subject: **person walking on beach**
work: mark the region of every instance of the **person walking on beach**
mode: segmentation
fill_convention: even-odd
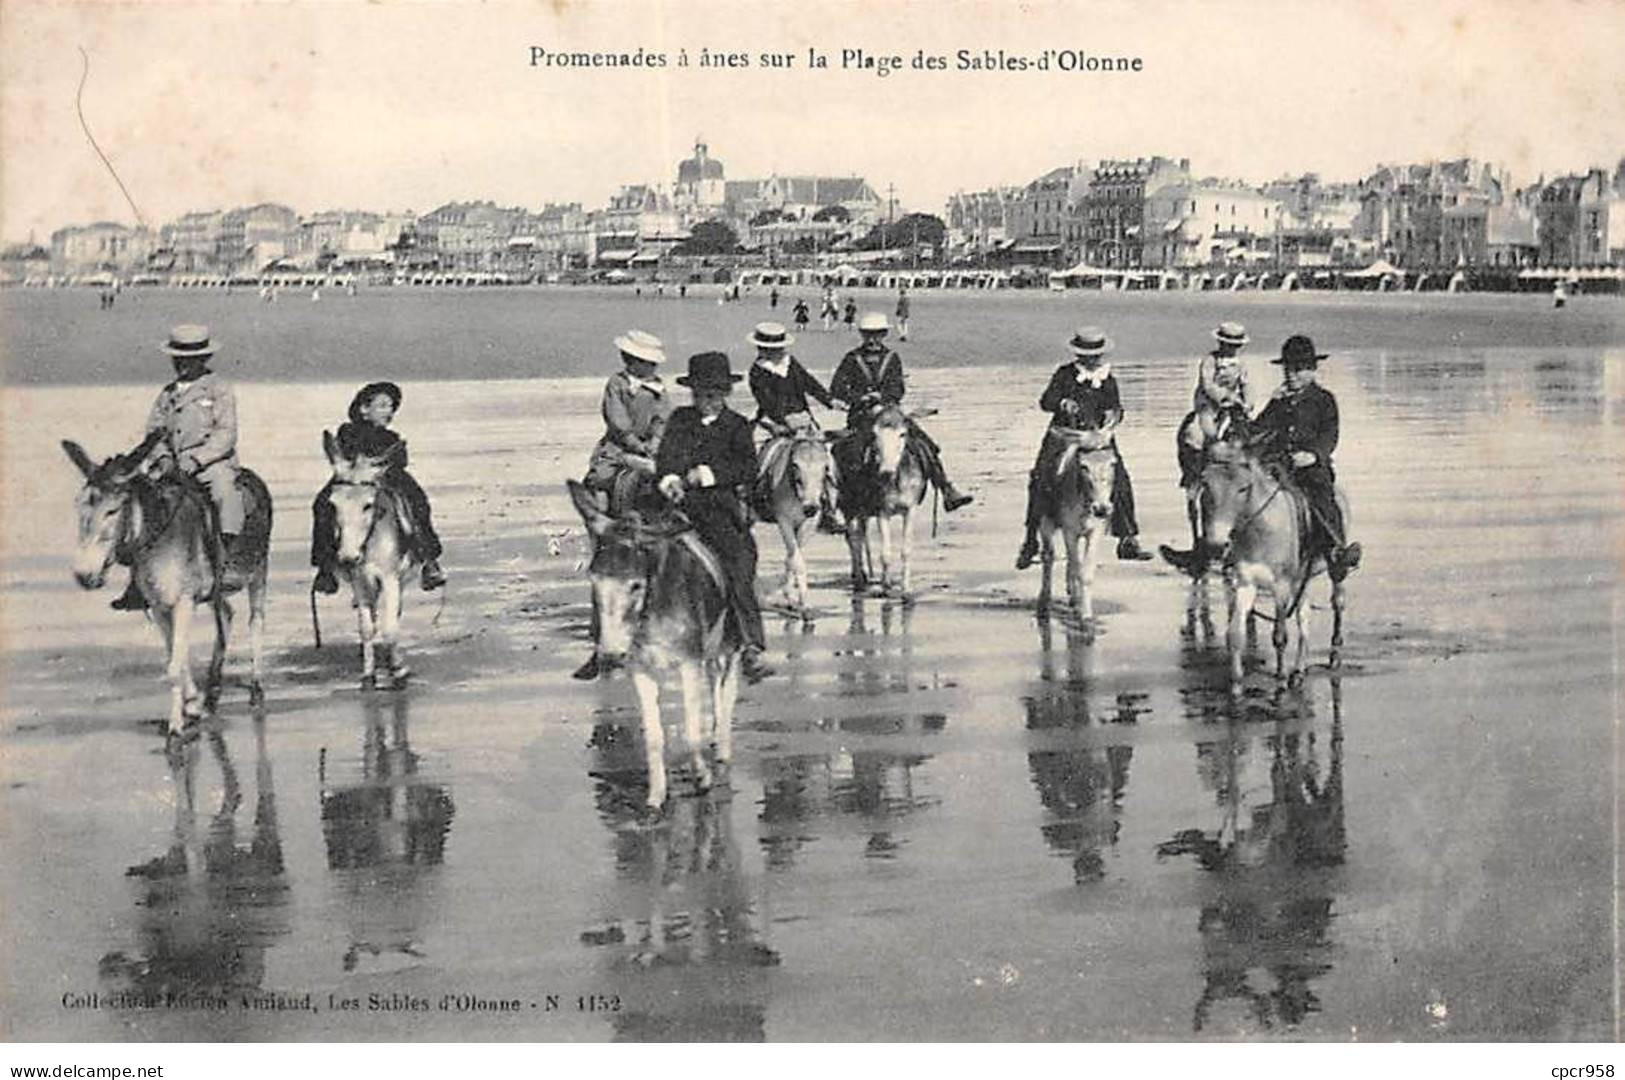
[[[906,342],[908,337],[910,310],[910,303],[906,285],[900,285],[896,311],[896,317],[898,321],[899,333],[899,340]]]
[[[238,434],[235,395],[229,383],[208,368],[214,352],[207,327],[193,324],[175,325],[164,348],[171,358],[176,378],[160,391],[149,413],[145,429],[146,436],[163,435],[146,457],[162,467],[166,463],[206,488],[216,508],[221,545],[229,547],[243,528],[246,507],[236,483],[238,471],[236,448]],[[132,579],[124,593],[110,604],[116,610],[145,610],[148,602]]]
[[[839,317],[835,293],[831,286],[826,285],[823,292],[821,312],[820,316],[823,329],[826,333],[833,329]]]
[[[392,382],[374,382],[362,387],[354,396],[347,411],[348,421],[340,426],[335,437],[341,454],[348,459],[358,456],[381,458],[391,454],[390,466],[380,475],[380,485],[400,495],[405,504],[417,553],[422,560],[421,585],[427,592],[443,587],[447,581],[438,561],[444,550],[434,526],[428,496],[407,470],[408,458],[406,442],[388,427],[404,399],[400,387]],[[339,591],[336,570],[338,539],[336,512],[330,498],[334,482],[331,478],[314,499],[311,551],[311,563],[317,570],[313,590],[330,595]]]
[[[727,354],[713,351],[690,356],[687,374],[676,381],[692,391],[693,404],[676,409],[667,424],[656,459],[659,491],[680,507],[721,563],[726,577],[730,612],[744,647],[740,671],[751,684],[774,673],[761,659],[767,644],[755,588],[757,548],[750,532],[750,512],[740,492],[754,482],[758,469],[750,422],[727,407],[726,399],[741,376],[732,373]]]
[[[613,339],[624,368],[608,378],[600,403],[606,430],[593,450],[584,484],[599,494],[600,501],[609,514],[618,515],[637,506],[642,498],[652,494],[656,468],[654,459],[673,406],[658,370],[667,358],[660,338],[640,330],[633,330]],[[596,679],[600,671],[596,652],[573,674],[578,680]]]
[[[843,323],[850,328],[853,326],[857,317],[857,306],[855,298],[849,296],[846,301],[843,314]]]
[[[759,507],[770,497],[773,484],[782,471],[789,442],[799,433],[816,434],[820,429],[810,410],[809,397],[829,408],[835,407],[831,393],[786,350],[796,341],[781,323],[764,322],[757,325],[749,342],[757,348],[758,355],[750,370],[749,386],[759,409],[754,421],[769,432],[759,454],[761,467],[756,493]],[[845,532],[836,510],[833,491],[826,485],[818,528],[831,533]]]
[[[798,298],[793,309],[794,320],[797,330],[804,332],[809,322],[809,308],[805,298]]]
[[[769,295],[770,309],[776,309],[780,298],[780,293],[775,285],[771,290]]]
[[[1114,433],[1124,416],[1118,384],[1105,357],[1112,344],[1102,329],[1090,326],[1077,329],[1068,343],[1075,359],[1057,368],[1040,399],[1040,409],[1052,414],[1051,427]],[[1066,442],[1046,434],[1029,478],[1024,540],[1016,561],[1018,571],[1030,567],[1039,553],[1037,533],[1049,496],[1049,482]],[[1118,538],[1117,557],[1126,560],[1150,560],[1152,556],[1141,548],[1131,481],[1113,434],[1110,445],[1115,457],[1111,523],[1111,533]]]
[[[867,441],[863,436],[868,430],[874,414],[882,406],[900,404],[906,390],[902,359],[884,342],[890,326],[882,312],[868,312],[856,323],[863,341],[844,356],[837,367],[829,387],[832,397],[846,404],[848,436],[835,444],[836,467],[847,477],[859,475]],[[972,502],[975,496],[960,492],[947,476],[938,444],[911,418],[907,421],[911,442],[920,451],[927,476],[942,495],[944,508],[952,512]]]

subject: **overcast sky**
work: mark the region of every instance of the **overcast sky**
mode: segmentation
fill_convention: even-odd
[[[1625,148],[1625,3],[1370,0],[1194,3],[896,2],[707,3],[564,0],[530,4],[211,3],[6,0],[0,7],[0,236],[11,242],[70,223],[135,217],[82,133],[74,108],[83,46],[91,60],[83,113],[147,221],[155,227],[183,212],[278,200],[302,212],[341,207],[427,211],[450,199],[483,198],[535,208],[554,199],[600,206],[621,182],[669,182],[699,133],[735,179],[778,173],[862,174],[883,193],[892,182],[902,206],[937,211],[951,191],[1026,181],[1059,164],[1108,156],[1187,155],[1198,172],[1257,180],[1310,169],[1330,179],[1356,179],[1377,163],[1472,155],[1506,164],[1516,180],[1617,162]],[[1036,57],[1043,48],[1143,58],[1140,74],[918,71],[906,66],[917,50],[944,56],[983,48]],[[531,46],[557,51],[665,52],[665,69],[559,70],[529,65]],[[839,67],[842,48],[904,56],[905,69],[887,76]],[[700,69],[700,48],[750,54],[746,70]],[[761,52],[794,53],[791,71],[761,69]],[[829,54],[829,70],[807,70],[808,48]],[[675,67],[677,49],[686,48],[696,66]]]

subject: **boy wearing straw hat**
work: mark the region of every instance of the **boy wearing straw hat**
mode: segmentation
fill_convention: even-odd
[[[773,479],[780,471],[771,464],[783,455],[784,441],[798,433],[816,433],[820,430],[810,411],[809,397],[829,408],[835,407],[832,395],[817,378],[805,369],[787,350],[796,340],[781,323],[764,322],[757,325],[749,341],[759,352],[750,370],[749,386],[759,408],[754,422],[768,430],[769,436],[762,448],[759,501],[769,493]],[[828,532],[845,531],[836,516],[832,492],[826,489],[819,527]]]
[[[606,430],[594,449],[585,480],[586,486],[605,493],[611,514],[621,511],[636,478],[651,478],[654,474],[654,458],[663,429],[673,407],[657,369],[666,361],[661,339],[639,329],[614,338],[624,369],[609,377],[600,402]],[[615,498],[618,488],[623,498]]]
[[[1075,361],[1058,366],[1040,399],[1040,408],[1052,414],[1051,426],[1111,433],[1123,421],[1123,410],[1118,385],[1105,358],[1112,344],[1103,330],[1092,326],[1077,329],[1069,343]],[[1019,571],[1031,567],[1039,551],[1037,531],[1049,497],[1049,482],[1065,443],[1046,434],[1029,478],[1025,537],[1015,565]],[[1114,437],[1110,440],[1115,459],[1111,532],[1118,538],[1117,555],[1119,559],[1143,561],[1153,557],[1139,546],[1136,514],[1131,482]]]
[[[154,402],[145,428],[148,437],[160,432],[164,437],[149,457],[170,461],[176,469],[207,488],[217,510],[221,541],[228,546],[244,528],[245,506],[237,485],[237,422],[234,392],[228,382],[208,369],[214,350],[207,327],[191,324],[175,325],[164,348],[172,360],[176,378],[162,389]],[[115,610],[144,610],[147,602],[132,580],[125,593],[110,604]]]

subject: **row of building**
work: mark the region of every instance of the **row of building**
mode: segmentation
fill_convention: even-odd
[[[1381,259],[1403,268],[1625,265],[1625,157],[1612,173],[1600,168],[1515,189],[1502,169],[1469,159],[1380,167],[1357,183],[1328,183],[1311,173],[1258,186],[1193,175],[1189,160],[1155,157],[1063,165],[1024,185],[954,195],[946,206],[949,258],[974,261],[1155,269],[1262,263],[1279,266],[1364,266]]]
[[[1600,168],[1515,189],[1503,171],[1471,159],[1382,167],[1357,182],[1327,183],[1313,173],[1257,186],[1195,175],[1188,159],[1156,157],[1065,164],[1024,185],[955,194],[945,206],[943,239],[907,257],[937,263],[1167,269],[1222,265],[1353,266],[1384,259],[1399,267],[1625,265],[1625,158],[1612,174]],[[499,273],[522,279],[577,268],[648,269],[691,247],[705,224],[776,265],[850,252],[897,210],[861,177],[801,175],[732,180],[701,138],[678,166],[673,184],[626,184],[601,209],[550,203],[537,210],[478,202],[452,202],[426,213],[347,210],[303,215],[279,203],[188,213],[154,231],[105,221],[55,231],[49,250],[29,245],[0,256],[6,273],[256,276],[275,271],[354,270],[416,274]]]

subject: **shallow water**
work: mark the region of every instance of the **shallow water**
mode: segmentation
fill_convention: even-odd
[[[152,631],[73,586],[66,570],[75,474],[54,443],[67,435],[109,454],[139,425],[150,390],[126,386],[17,388],[6,395],[0,830],[10,872],[0,887],[0,1022],[8,1039],[1604,1039],[1613,1037],[1616,647],[1625,304],[1580,304],[1572,341],[1536,306],[1496,311],[1503,348],[1442,297],[1399,319],[1291,298],[1240,310],[1262,343],[1304,325],[1339,328],[1338,358],[1321,370],[1345,417],[1338,463],[1367,561],[1353,580],[1345,664],[1283,694],[1259,671],[1241,707],[1228,706],[1222,646],[1171,569],[1107,562],[1099,577],[1097,638],[1034,619],[1035,575],[1011,571],[1024,475],[1044,420],[1032,405],[1055,349],[1007,346],[1042,325],[1099,320],[1114,333],[1130,420],[1122,438],[1148,540],[1178,542],[1185,533],[1171,444],[1194,369],[1127,340],[1160,299],[1030,297],[954,311],[956,342],[921,328],[915,357],[955,350],[1001,362],[914,372],[910,398],[945,409],[930,423],[955,474],[979,499],[918,543],[919,601],[911,607],[843,593],[844,544],[822,537],[811,552],[816,622],[768,622],[779,677],[743,694],[731,786],[695,797],[674,757],[671,819],[652,831],[633,819],[643,786],[634,701],[624,680],[582,686],[566,674],[586,653],[585,541],[561,491],[597,435],[597,379],[410,383],[400,424],[447,535],[447,599],[409,598],[405,638],[417,680],[405,693],[361,695],[347,606],[323,602],[325,650],[311,649],[304,560],[309,498],[323,478],[319,424],[338,421],[350,383],[240,384],[244,455],[276,496],[267,708],[256,718],[240,685],[228,687],[219,723],[171,755],[156,732],[168,699]],[[1170,310],[1195,356],[1220,307],[1199,296]],[[605,326],[644,324],[655,302],[608,297]],[[816,371],[831,368],[839,343],[813,332],[798,352]],[[778,542],[761,529],[763,591],[777,586]],[[108,1002],[119,993],[186,995],[174,1008]],[[320,1010],[244,1008],[243,995],[302,1005]]]

